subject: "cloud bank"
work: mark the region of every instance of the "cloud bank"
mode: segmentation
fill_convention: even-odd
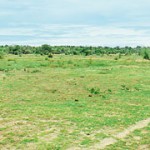
[[[150,1],[146,0],[104,0],[98,1],[100,0],[88,0],[84,1],[78,0],[25,0],[27,1],[16,0],[12,1],[8,0],[0,0],[0,44],[7,44],[38,45],[46,43],[52,45],[87,45],[100,46],[98,45],[107,46],[135,46],[139,45],[144,46],[150,46],[150,20],[149,22],[150,10],[149,12]]]

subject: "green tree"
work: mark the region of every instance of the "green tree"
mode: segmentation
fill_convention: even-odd
[[[52,49],[49,45],[45,44],[43,45],[42,45],[40,50],[41,54],[48,55],[50,53],[52,53]]]

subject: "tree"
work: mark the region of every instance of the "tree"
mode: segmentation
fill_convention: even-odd
[[[40,50],[41,54],[48,55],[50,53],[52,53],[52,49],[49,45],[45,44],[41,46],[41,52]]]

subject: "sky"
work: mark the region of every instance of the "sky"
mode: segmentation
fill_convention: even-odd
[[[112,46],[110,47],[119,46],[150,46],[150,0],[23,0],[0,0],[0,45],[17,45],[15,44],[24,45],[40,45],[44,44],[55,45],[71,45],[94,46]]]

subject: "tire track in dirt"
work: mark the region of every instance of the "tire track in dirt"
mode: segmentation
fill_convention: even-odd
[[[147,126],[148,126],[148,125],[150,122],[150,118],[148,118],[148,119],[140,121],[133,125],[124,130],[124,131],[119,133],[114,136],[115,138],[122,139],[124,138],[132,132],[138,129],[141,129]]]
[[[92,149],[97,150],[106,148],[106,146],[114,144],[117,142],[118,142],[119,139],[123,139],[127,136],[134,131],[138,129],[141,129],[147,126],[148,126],[148,125],[150,122],[150,118],[140,121],[135,124],[130,126],[122,132],[117,133],[119,134],[113,135],[112,134],[112,138],[106,138],[101,141],[101,142],[94,145],[89,148],[90,149]]]
[[[118,140],[123,139],[129,135],[129,134],[138,129],[141,129],[149,125],[150,121],[150,118],[147,118],[147,119],[137,122],[137,123],[130,126],[123,131],[118,133],[114,135],[111,136],[113,137],[103,139],[103,140],[98,143],[94,144],[96,145],[91,146],[88,148],[78,148],[80,147],[69,148],[68,150],[72,149],[73,150],[90,150],[92,149],[97,150],[104,149],[108,146],[114,144],[118,142]]]

